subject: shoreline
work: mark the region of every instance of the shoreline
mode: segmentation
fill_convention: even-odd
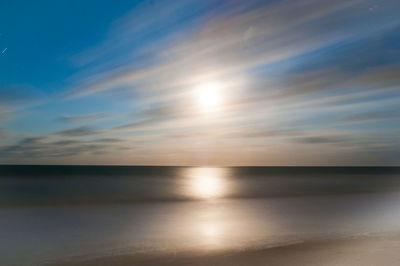
[[[271,247],[262,247],[244,250],[202,251],[197,252],[193,251],[185,251],[165,254],[135,254],[115,255],[93,258],[78,258],[65,261],[52,262],[46,265],[66,265],[81,266],[85,265],[89,266],[94,265],[133,265],[154,266],[158,265],[175,266],[200,265],[226,265],[239,266],[250,265],[254,266],[263,265],[374,265],[398,265],[400,258],[400,233],[390,234],[329,239],[303,241],[305,242],[290,243],[286,245]]]

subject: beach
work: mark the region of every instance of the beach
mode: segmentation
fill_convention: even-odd
[[[189,252],[165,254],[156,256],[136,255],[118,255],[93,259],[79,259],[68,261],[53,263],[48,265],[72,265],[76,266],[107,265],[133,265],[154,266],[158,265],[175,266],[202,265],[223,265],[240,266],[251,265],[255,266],[270,265],[294,266],[297,265],[340,265],[344,266],[363,265],[383,265],[392,266],[399,265],[400,259],[400,236],[396,234],[389,236],[365,236],[343,239],[317,240],[276,247],[256,249],[252,250],[209,252],[197,253]]]

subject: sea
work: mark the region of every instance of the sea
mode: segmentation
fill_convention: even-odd
[[[400,168],[396,167],[174,167],[152,166],[54,166],[0,165],[0,265],[42,265],[107,256],[129,254],[173,254],[184,251],[211,252],[221,250],[243,250],[272,247],[307,241],[313,239],[324,239],[382,234],[400,233]]]

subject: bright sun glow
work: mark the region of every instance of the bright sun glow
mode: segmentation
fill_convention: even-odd
[[[221,229],[222,229],[219,223],[211,221],[212,222],[206,222],[202,224],[201,233],[203,237],[202,239],[203,243],[207,244],[209,247],[213,247],[220,244],[221,238]]]
[[[217,225],[212,223],[205,223],[207,224],[203,224],[202,231],[202,232],[205,237],[212,238],[217,237],[219,233],[219,229]]]
[[[224,187],[224,183],[223,178],[221,175],[220,169],[212,168],[196,168],[191,171],[190,177],[190,182],[189,184],[191,188],[191,194],[201,198],[208,199],[217,197],[223,195]]]
[[[221,85],[217,82],[212,82],[208,83],[205,83],[197,87],[197,98],[200,108],[204,111],[209,111],[213,110],[219,106],[221,101]]]

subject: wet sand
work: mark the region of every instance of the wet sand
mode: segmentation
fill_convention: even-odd
[[[364,237],[328,240],[316,240],[277,247],[237,251],[192,252],[186,252],[166,254],[156,256],[144,255],[117,255],[100,258],[82,259],[53,263],[50,265],[72,265],[77,266],[90,265],[130,265],[153,266],[159,265],[174,266],[205,265],[210,266],[225,265],[234,266],[283,265],[287,266],[294,265],[353,265],[400,265],[400,234],[393,236],[384,236]]]

